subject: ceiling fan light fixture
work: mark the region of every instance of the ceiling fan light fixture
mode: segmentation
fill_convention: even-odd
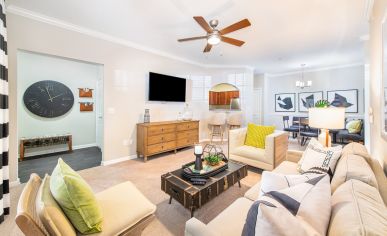
[[[209,36],[207,40],[208,44],[212,45],[216,45],[220,43],[221,40],[219,35],[217,34],[213,34]]]

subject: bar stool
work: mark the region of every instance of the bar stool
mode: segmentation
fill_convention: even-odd
[[[223,126],[226,122],[226,114],[224,113],[215,113],[211,118],[209,124],[211,126],[211,131],[210,135],[211,139],[211,143],[213,142],[213,138],[214,136],[218,136],[221,137],[221,144],[223,144],[223,132],[224,134]]]
[[[227,119],[227,123],[229,130],[240,128],[242,124],[242,114],[240,113],[236,113],[234,114],[230,114]]]

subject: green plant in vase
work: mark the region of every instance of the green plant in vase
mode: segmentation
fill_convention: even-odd
[[[326,108],[330,106],[330,104],[328,100],[318,100],[315,105],[316,108]]]
[[[218,165],[221,160],[222,160],[222,157],[217,155],[210,155],[204,158],[207,163],[212,166]]]

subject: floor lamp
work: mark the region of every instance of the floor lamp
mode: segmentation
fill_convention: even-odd
[[[329,134],[329,129],[343,129],[345,125],[345,108],[328,107],[326,108],[309,108],[309,126],[315,128],[321,129],[321,132],[318,138],[319,142],[323,144],[326,148],[331,146],[331,138]]]

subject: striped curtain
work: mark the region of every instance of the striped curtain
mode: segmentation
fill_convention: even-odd
[[[9,132],[8,104],[8,69],[7,46],[6,19],[5,8],[4,0],[0,0],[0,223],[4,221],[4,216],[9,214],[10,210],[9,180],[8,156]]]

